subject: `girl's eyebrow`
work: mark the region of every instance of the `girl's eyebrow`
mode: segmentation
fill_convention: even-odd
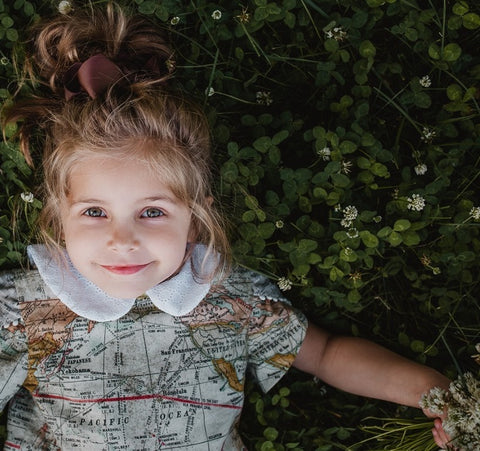
[[[143,200],[148,202],[161,201],[166,201],[173,204],[177,204],[180,202],[179,201],[176,197],[172,196],[164,195],[158,195],[160,196],[156,196],[145,198]]]
[[[179,204],[179,200],[174,196],[162,195],[154,196],[139,199],[140,202],[146,202],[165,201],[175,205]],[[80,204],[100,204],[105,203],[105,200],[98,199],[94,198],[87,198],[85,199],[81,199],[73,200],[70,205],[74,206]]]

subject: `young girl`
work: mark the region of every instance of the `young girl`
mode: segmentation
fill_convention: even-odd
[[[5,122],[21,121],[20,141],[27,160],[32,162],[29,143],[34,132],[41,130],[45,138],[42,158],[44,207],[40,225],[44,243],[28,247],[34,269],[2,273],[0,287],[1,334],[0,409],[9,404],[7,450],[29,449],[140,450],[166,449],[211,450],[233,450],[244,449],[237,430],[244,397],[243,388],[248,369],[263,390],[269,390],[292,365],[346,391],[416,407],[422,394],[435,386],[448,387],[449,381],[438,372],[409,361],[365,340],[333,336],[312,325],[281,296],[276,287],[258,274],[238,268],[228,270],[228,246],[224,228],[210,191],[209,134],[206,118],[198,108],[170,87],[171,52],[161,33],[143,18],[127,18],[120,9],[111,5],[104,10],[79,11],[43,22],[36,29],[27,51],[27,71],[51,90],[19,102],[5,115]],[[433,433],[439,446],[448,440],[438,419]]]

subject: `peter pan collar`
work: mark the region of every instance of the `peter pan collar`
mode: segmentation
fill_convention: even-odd
[[[45,245],[30,245],[27,249],[29,256],[36,266],[42,279],[56,296],[69,308],[75,313],[88,319],[100,322],[116,320],[129,312],[135,302],[135,298],[121,299],[112,297],[81,275],[73,265],[65,250],[63,260],[56,258],[50,253]],[[195,268],[201,268],[206,251],[206,246],[196,243],[191,256],[176,275],[146,291],[146,294],[157,308],[173,316],[182,316],[195,308],[207,294],[211,286],[211,282],[204,283],[192,272],[192,263]],[[216,262],[216,257],[210,255],[204,267],[207,274],[213,268]]]

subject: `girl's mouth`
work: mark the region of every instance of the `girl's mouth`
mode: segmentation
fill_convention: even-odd
[[[145,264],[141,265],[123,265],[113,266],[105,265],[101,265],[104,269],[115,274],[124,275],[130,275],[135,274],[142,270],[143,269],[148,266],[148,264]]]

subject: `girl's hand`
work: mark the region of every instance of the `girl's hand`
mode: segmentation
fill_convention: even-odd
[[[441,449],[446,450],[451,450],[453,451],[458,449],[451,445],[450,446],[451,437],[447,434],[443,428],[442,419],[445,418],[445,414],[440,417],[436,417],[434,420],[434,426],[432,429],[432,434],[435,442]],[[433,417],[436,415],[432,415],[432,413],[427,410],[424,410],[425,415],[428,417]]]

